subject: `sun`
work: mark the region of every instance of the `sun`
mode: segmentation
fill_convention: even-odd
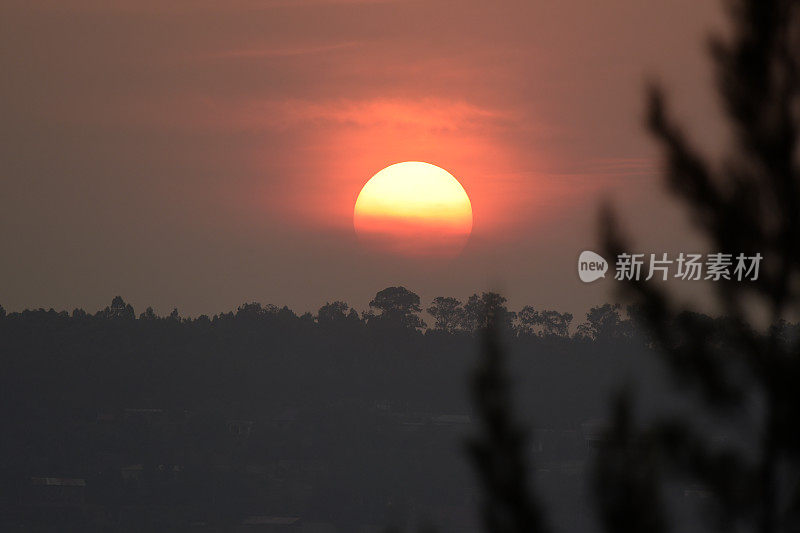
[[[433,164],[414,161],[408,161],[391,165],[376,173],[364,186],[359,194],[354,207],[354,228],[359,237],[369,248],[396,255],[432,257],[453,257],[460,253],[472,231],[473,217],[471,202],[465,190],[455,177],[445,170]]]

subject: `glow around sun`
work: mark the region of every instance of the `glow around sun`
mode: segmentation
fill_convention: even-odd
[[[456,178],[442,168],[428,163],[408,161],[391,165],[376,173],[363,187],[356,201],[354,209],[354,226],[360,240],[373,249],[398,255],[411,256],[449,257],[457,255],[463,248],[472,230],[473,219],[471,203],[466,192]]]

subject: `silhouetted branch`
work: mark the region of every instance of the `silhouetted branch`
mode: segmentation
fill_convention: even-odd
[[[508,380],[504,368],[504,355],[499,343],[494,322],[490,318],[488,327],[485,332],[483,354],[472,383],[473,396],[480,419],[482,431],[480,436],[469,441],[469,449],[484,490],[483,518],[487,533],[533,533],[546,531],[543,522],[542,512],[534,498],[527,477],[529,473],[525,458],[525,433],[514,419]]]

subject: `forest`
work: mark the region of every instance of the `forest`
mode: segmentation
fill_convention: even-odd
[[[592,528],[585,495],[588,463],[607,415],[607,401],[619,385],[634,384],[641,394],[643,412],[678,406],[653,351],[652,342],[637,324],[637,309],[608,304],[591,309],[581,323],[573,327],[571,314],[526,306],[514,313],[498,293],[475,294],[465,301],[437,296],[423,312],[419,296],[402,286],[379,291],[366,311],[360,313],[343,302],[326,303],[316,314],[297,315],[291,309],[253,303],[211,317],[183,318],[176,310],[161,318],[149,308],[139,315],[119,296],[98,313],[33,310],[0,314],[2,415],[0,513],[4,531],[37,527],[43,530],[177,530],[200,527],[236,532],[241,527],[280,531],[380,531],[389,524],[408,529],[434,523],[439,531],[478,531],[478,486],[464,453],[465,439],[476,430],[467,384],[480,352],[480,337],[489,315],[495,318],[508,358],[515,400],[530,437],[526,450],[538,465],[533,477],[566,532]],[[784,336],[796,335],[797,325],[784,325]],[[703,317],[711,327],[723,319]],[[51,512],[35,512],[45,504]]]

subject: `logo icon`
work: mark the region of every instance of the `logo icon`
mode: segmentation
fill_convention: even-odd
[[[581,253],[578,260],[578,273],[581,280],[586,283],[592,282],[600,278],[604,278],[608,268],[608,263],[603,257],[596,253],[588,250]]]

